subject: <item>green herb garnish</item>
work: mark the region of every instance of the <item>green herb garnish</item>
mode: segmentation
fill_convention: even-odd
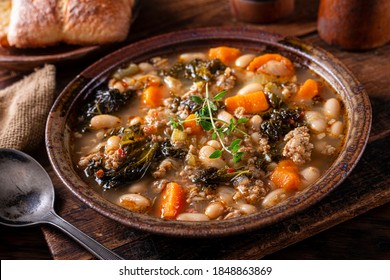
[[[212,131],[212,139],[219,141],[222,147],[222,150],[217,150],[208,157],[211,158],[218,158],[222,156],[223,150],[229,153],[233,156],[233,162],[235,163],[239,162],[244,154],[244,152],[239,152],[240,147],[242,141],[239,139],[234,140],[230,145],[225,144],[224,137],[234,132],[239,132],[247,138],[248,134],[238,128],[239,125],[247,122],[248,118],[241,118],[235,121],[231,118],[230,123],[228,123],[213,116],[218,110],[218,104],[227,93],[226,90],[220,92],[213,97],[210,97],[207,83],[206,82],[205,93],[205,97],[203,98],[199,96],[190,96],[190,100],[201,106],[195,112],[197,124],[201,126],[206,131]],[[173,128],[183,130],[185,120],[175,119],[171,118],[170,122]],[[222,126],[217,126],[216,123],[222,123]]]

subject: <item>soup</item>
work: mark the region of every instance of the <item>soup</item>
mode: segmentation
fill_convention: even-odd
[[[96,91],[83,107],[78,124],[73,133],[72,149],[75,165],[96,190],[109,200],[131,211],[169,219],[189,221],[202,221],[233,218],[254,213],[281,203],[289,197],[311,186],[332,163],[343,145],[346,124],[343,105],[339,98],[327,84],[309,70],[277,53],[252,53],[230,47],[221,46],[206,50],[184,53],[167,57],[155,57],[140,63],[131,63],[115,71],[103,86]]]

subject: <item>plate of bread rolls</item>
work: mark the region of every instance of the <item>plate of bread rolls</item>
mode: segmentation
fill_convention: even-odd
[[[95,52],[103,47],[125,41],[129,33],[130,26],[140,6],[140,0],[8,0],[0,0],[0,57],[0,68],[12,70],[29,70],[46,63],[55,63],[78,59]]]

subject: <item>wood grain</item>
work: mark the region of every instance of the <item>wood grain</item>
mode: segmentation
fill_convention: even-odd
[[[372,51],[352,53],[343,51],[325,44],[315,32],[318,1],[297,0],[295,15],[280,22],[268,25],[249,25],[259,29],[291,35],[299,36],[308,42],[326,49],[340,59],[360,80],[369,94],[373,109],[373,123],[369,142],[361,159],[352,173],[338,188],[323,200],[306,211],[265,229],[225,238],[197,239],[174,238],[149,234],[128,228],[97,213],[83,204],[66,189],[56,176],[50,166],[43,146],[34,155],[49,172],[56,189],[56,210],[63,217],[97,240],[127,259],[328,259],[390,259],[390,223],[388,218],[390,213],[390,111],[387,104],[390,100],[390,44]],[[144,0],[140,15],[133,24],[128,43],[150,36],[191,27],[234,25],[245,25],[234,20],[230,14],[228,1],[206,0],[193,1],[189,0]],[[43,227],[43,232],[53,259],[90,259],[91,255],[62,233],[53,228]],[[41,238],[35,257],[32,252],[23,254],[11,252],[14,247],[23,250],[11,236],[17,233],[15,229],[0,228],[0,258],[44,258],[48,257],[47,250]],[[76,74],[94,59],[74,65],[63,65],[58,72],[58,92]],[[36,228],[20,233],[19,238],[31,234],[39,235]]]

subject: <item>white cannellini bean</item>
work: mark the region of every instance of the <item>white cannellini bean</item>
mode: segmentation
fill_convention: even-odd
[[[129,125],[130,126],[131,126],[135,125],[139,123],[142,123],[142,119],[139,117],[134,117],[130,120]]]
[[[220,158],[209,158],[210,155],[215,152],[216,149],[208,145],[206,145],[202,147],[199,152],[199,158],[203,165],[207,167],[214,167],[220,169],[224,167],[225,167],[226,163]]]
[[[252,93],[258,91],[263,90],[263,86],[259,83],[251,83],[241,88],[237,93],[239,95],[245,95],[249,93]]]
[[[339,117],[340,111],[340,105],[339,101],[335,98],[331,98],[325,102],[324,107],[325,114],[330,118],[336,119]]]
[[[255,115],[249,119],[248,124],[252,130],[257,131],[261,130],[260,129],[260,126],[263,120],[262,120],[261,116],[257,115]]]
[[[149,199],[139,194],[133,194],[135,193],[130,194],[125,194],[119,197],[119,205],[120,205],[134,212],[143,213],[151,206],[151,203]]]
[[[321,113],[314,111],[309,111],[305,113],[305,118],[309,125],[311,129],[318,133],[325,131],[327,124],[324,117]]]
[[[141,181],[142,182],[138,182],[132,185],[128,188],[128,192],[131,193],[135,193],[135,194],[139,193],[137,194],[143,193],[147,191],[147,185],[146,183]]]
[[[313,111],[309,111],[305,112],[305,119],[309,122],[316,119],[321,118],[322,118],[321,114],[319,112]]]
[[[143,62],[138,65],[138,66],[141,71],[145,73],[146,73],[150,72],[154,70],[154,67],[149,63]]]
[[[206,60],[207,58],[206,54],[199,52],[196,52],[192,53],[184,53],[179,56],[179,61],[185,62],[189,62],[195,59],[199,59]]]
[[[179,93],[182,86],[182,82],[181,84],[180,80],[174,78],[170,76],[168,76],[164,78],[164,82],[167,86],[169,90],[175,93]]]
[[[115,83],[112,88],[117,89],[118,89],[120,93],[123,93],[125,90],[125,88],[122,82],[120,81],[119,81]]]
[[[205,211],[205,215],[206,215],[211,219],[215,219],[219,217],[223,214],[225,209],[224,208],[223,204],[220,202],[212,202],[206,207]]]
[[[176,220],[183,221],[209,221],[210,219],[209,217],[202,213],[182,213],[177,216]]]
[[[103,140],[104,136],[105,133],[102,131],[98,131],[96,134],[96,138],[100,140]]]
[[[107,142],[105,146],[105,151],[107,152],[111,150],[116,150],[120,147],[120,143],[121,139],[119,136],[113,135],[115,136],[111,136],[107,141]]]
[[[207,142],[207,146],[208,145],[214,148],[215,149],[221,149],[222,147],[220,143],[221,142],[219,142],[216,140],[211,140]]]
[[[255,55],[251,54],[244,54],[246,55],[242,55],[236,59],[235,64],[237,67],[244,68],[248,66],[251,61],[255,58]]]
[[[310,128],[316,132],[321,132],[325,131],[327,125],[325,120],[321,119],[317,119],[313,121],[310,124]]]
[[[257,210],[257,209],[254,205],[248,204],[240,204],[239,207],[240,212],[241,212],[248,215],[256,212]]]
[[[255,132],[251,134],[251,137],[254,142],[256,142],[260,141],[261,137],[260,133],[256,132]]]
[[[335,121],[337,122],[333,123],[330,129],[330,133],[332,136],[337,137],[341,135],[343,131],[344,126],[342,122],[340,121]]]
[[[306,186],[311,184],[315,182],[320,176],[320,172],[318,168],[312,166],[308,166],[310,167],[307,167],[300,172],[300,174],[303,178]]]
[[[276,60],[271,60],[267,62],[262,66],[262,71],[271,75],[280,76],[286,76],[291,74],[291,72],[283,62],[275,61]]]
[[[117,81],[117,79],[113,78],[109,80],[108,85],[109,88],[112,89],[114,85]]]
[[[106,114],[100,114],[102,115],[97,115],[92,118],[90,122],[90,124],[91,128],[96,129],[113,128],[120,124],[120,122],[121,122],[119,118],[115,116]]]
[[[283,200],[286,196],[286,191],[283,189],[280,188],[276,189],[267,194],[262,203],[262,206],[266,208],[268,208],[274,206]]]
[[[324,140],[321,140],[317,141],[313,141],[314,149],[316,152],[321,153],[325,148],[327,144],[328,146],[328,143]]]
[[[225,187],[218,187],[217,190],[216,190],[220,200],[225,206],[229,206],[234,203],[233,198],[235,191],[233,188]]]
[[[217,117],[218,119],[223,121],[229,124],[231,119],[234,119],[234,116],[226,111],[224,110],[220,110],[218,113]]]

